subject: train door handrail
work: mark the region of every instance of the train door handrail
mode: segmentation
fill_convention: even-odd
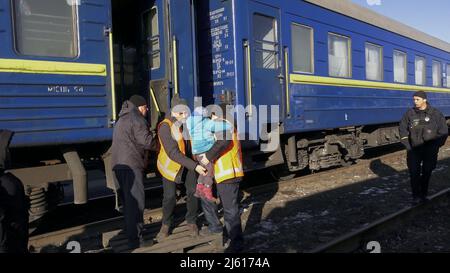
[[[116,119],[117,112],[116,111],[116,102],[115,97],[116,99],[115,83],[114,64],[113,41],[113,37],[112,28],[110,27],[105,31],[107,31],[109,38],[109,42],[110,54],[109,59],[110,57],[110,71],[111,91],[111,97],[112,103],[111,108],[112,106],[112,120],[111,118],[112,123],[115,123]]]
[[[155,95],[154,92],[153,88],[151,86],[150,88],[150,94],[155,106],[158,113],[161,113],[160,108]]]
[[[290,82],[289,67],[289,49],[288,47],[284,47],[284,54],[285,74],[285,85],[286,105],[286,114],[289,118],[290,114],[290,95],[289,86]]]
[[[248,40],[244,40],[245,55],[246,77],[247,87],[246,85],[247,93],[247,97],[248,110],[247,112],[249,118],[253,115],[252,108],[252,81],[251,60],[251,51],[250,44]]]
[[[178,89],[178,61],[177,56],[178,52],[177,45],[177,41],[175,36],[173,36],[173,42],[172,40],[173,46],[173,79],[174,93],[177,94],[178,94],[179,90]]]

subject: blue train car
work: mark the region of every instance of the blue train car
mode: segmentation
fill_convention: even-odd
[[[251,160],[246,161],[250,169],[283,163],[281,170],[288,173],[308,167],[313,170],[349,163],[362,156],[365,148],[393,143],[399,140],[397,125],[403,114],[412,104],[411,96],[414,91],[423,90],[430,93],[429,102],[450,117],[450,45],[423,33],[346,1],[307,0],[303,1],[267,1],[263,0],[227,1],[210,0],[198,2],[199,22],[199,54],[203,60],[211,59],[210,70],[200,70],[201,93],[213,98],[216,104],[223,98],[232,97],[237,105],[280,105],[279,129],[275,123],[259,127],[259,139],[253,144],[260,145],[265,129],[280,130],[281,144],[279,150],[263,155],[256,153]],[[247,127],[252,115],[247,108],[247,119],[238,119],[238,123],[245,123]],[[209,23],[211,30],[204,28]],[[207,94],[213,90],[214,94]]]
[[[47,212],[49,203],[54,203],[50,196],[58,197],[59,182],[72,180],[74,203],[83,204],[89,199],[88,168],[104,167],[96,162],[103,158],[109,188],[113,185],[108,149],[111,143],[113,127],[123,101],[133,94],[141,94],[148,98],[153,118],[151,122],[153,129],[169,107],[168,103],[173,94],[178,93],[192,104],[195,96],[197,80],[193,7],[192,1],[141,0],[128,3],[118,0],[0,0],[0,128],[15,131],[11,144],[14,164],[11,171],[23,181],[32,204],[31,215],[38,217]]]
[[[87,202],[87,182],[86,171],[81,160],[94,156],[99,157],[102,152],[103,142],[111,140],[112,130],[112,122],[115,118],[115,113],[110,61],[111,52],[110,47],[111,30],[110,1],[105,0],[80,2],[80,1],[58,1],[0,0],[0,108],[0,128],[14,131],[11,146],[13,150],[13,172],[24,182],[27,193],[31,200],[31,218],[40,217],[48,210],[48,205],[58,199],[58,188],[52,183],[74,179],[74,202],[80,204]]]
[[[102,1],[78,6],[69,4],[65,1],[15,1],[1,0],[0,5],[0,32],[2,43],[0,47],[0,128],[10,129],[15,132],[11,145],[13,147],[23,147],[79,143],[110,140],[111,136],[112,104],[109,71],[109,42],[104,29],[111,25],[109,13],[109,1]]]

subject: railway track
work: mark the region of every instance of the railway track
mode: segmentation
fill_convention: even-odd
[[[450,198],[450,187],[436,194],[431,196],[427,202],[418,204],[418,205],[407,207],[399,211],[378,220],[366,226],[339,237],[332,241],[316,248],[310,251],[309,253],[348,253],[357,251],[363,249],[369,249],[375,252],[372,253],[379,253],[377,249],[379,247],[375,241],[371,241],[370,239],[398,228],[409,221],[416,216],[422,213],[432,206],[442,202],[447,202]]]
[[[120,216],[109,219],[81,225],[78,226],[36,236],[30,238],[30,245],[32,250],[36,252],[56,252],[67,251],[66,246],[68,242],[75,241],[80,243],[85,251],[95,251],[95,250],[120,252],[127,251],[125,245],[126,240],[124,236],[120,231],[124,217]],[[313,179],[315,180],[326,179],[332,174],[336,172],[352,172],[359,168],[366,168],[375,160],[396,160],[396,158],[404,157],[405,151],[397,151],[392,153],[381,155],[366,159],[361,160],[355,164],[349,166],[336,168],[312,174],[309,174],[286,181],[274,182],[242,189],[243,198],[254,197],[264,194],[269,188],[273,188],[273,183],[277,183],[278,190]],[[202,251],[206,252],[217,246],[217,238],[212,237],[204,240],[190,240],[182,237],[186,233],[183,224],[173,231],[173,240],[173,245],[180,245],[179,249],[172,249],[167,242],[164,248],[156,245],[144,251],[150,252],[156,250],[170,252],[184,252],[189,251],[198,252]],[[146,237],[153,238],[160,226],[160,222],[162,215],[162,210],[159,208],[152,210],[146,210],[144,213],[144,221],[146,225]],[[182,218],[185,212],[184,202],[182,201],[177,204],[176,214]],[[192,244],[197,247],[192,249]],[[199,241],[200,245],[194,245]]]
[[[98,221],[52,232],[34,236],[29,239],[29,246],[33,252],[50,251],[62,251],[66,243],[72,241],[76,241],[81,243],[88,242],[90,247],[92,245],[97,246],[101,240],[102,234],[122,227],[123,215],[105,220]],[[154,216],[156,218],[161,215],[161,209],[154,209],[156,210],[145,211],[143,220],[152,221]]]

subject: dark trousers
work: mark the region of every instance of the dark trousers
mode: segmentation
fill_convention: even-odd
[[[170,227],[173,223],[173,218],[174,211],[176,204],[176,183],[163,178],[163,202],[162,207],[163,211],[162,224],[166,225]],[[186,200],[187,212],[185,218],[188,224],[195,224],[197,219],[198,205],[198,199],[194,196],[196,188],[196,174],[192,171],[188,171],[184,180],[186,189],[187,201]]]
[[[425,145],[408,151],[407,156],[407,164],[409,171],[413,198],[424,198],[427,196],[428,192],[429,181],[431,177],[432,172],[436,166],[439,148],[435,145]]]
[[[24,188],[22,183],[18,178],[11,174],[8,173],[0,175],[0,253],[4,252],[11,253],[24,253],[28,252],[28,216],[29,203],[25,195]]]
[[[217,192],[222,204],[224,211],[224,222],[225,226],[224,235],[224,241],[230,238],[230,245],[237,245],[243,243],[243,237],[242,233],[241,220],[239,212],[239,204],[238,200],[239,186],[239,182],[233,183],[222,183],[216,184]],[[202,198],[201,201],[204,214],[209,226],[209,230],[212,232],[219,232],[223,230],[223,228],[218,215],[218,207],[216,203]]]
[[[136,169],[116,169],[115,172],[116,177],[120,186],[119,194],[119,198],[121,198],[123,206],[123,212],[125,220],[125,229],[128,239],[128,245],[132,248],[138,247],[143,240],[143,227],[144,225],[143,216],[145,205],[145,196],[143,180],[143,171]]]

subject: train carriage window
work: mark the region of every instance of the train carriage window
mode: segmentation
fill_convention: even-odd
[[[450,88],[450,64],[447,64],[446,73],[446,77],[447,87]]]
[[[258,14],[253,14],[253,34],[255,49],[255,63],[258,68],[271,69],[277,69],[279,65],[278,62],[278,46],[277,27],[277,23],[275,18],[262,15]]]
[[[350,58],[351,46],[351,40],[347,37],[329,33],[328,38],[328,44],[329,50],[328,54],[329,64],[329,76],[351,78],[351,62]]]
[[[77,15],[77,5],[69,5],[68,1],[54,0],[12,0],[14,13],[14,22],[15,44],[16,51],[23,55],[74,58],[78,56],[78,31],[77,26],[78,22]]]
[[[366,68],[366,80],[382,81],[383,79],[383,64],[382,47],[373,44],[367,43],[366,44],[365,48]]]
[[[398,51],[394,51],[393,59],[394,65],[394,82],[401,83],[406,83],[407,81],[407,54],[403,52]]]
[[[145,43],[144,47],[146,50],[146,55],[147,67],[152,70],[160,68],[161,57],[160,44],[159,28],[158,21],[158,12],[156,7],[154,7],[143,14],[143,24]]]
[[[314,74],[314,65],[313,34],[313,29],[307,26],[299,25],[294,23],[291,27],[292,51],[292,60],[293,68],[294,72],[307,73]]]
[[[426,83],[426,62],[425,58],[417,56],[415,58],[415,83],[418,85],[425,85]]]
[[[441,63],[437,61],[433,61],[432,66],[432,76],[433,86],[436,87],[441,87],[442,85],[442,72]]]

